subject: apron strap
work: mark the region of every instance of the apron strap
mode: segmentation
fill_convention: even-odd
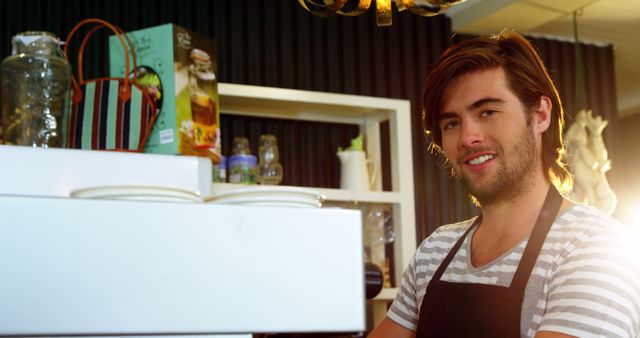
[[[510,288],[519,290],[523,293],[540,251],[548,233],[557,215],[562,203],[562,197],[552,184],[549,189],[542,208],[539,214],[533,231],[530,237],[512,281]],[[430,280],[439,280],[471,230],[480,224],[482,220],[482,215],[479,215],[470,227],[464,233],[450,250]]]
[[[441,276],[452,260],[458,250],[471,230],[482,222],[482,215],[479,215],[476,219],[472,224],[464,233],[458,240],[455,245],[451,248],[447,255],[438,268],[430,280],[440,280]]]
[[[524,294],[525,288],[536,261],[549,231],[559,211],[563,198],[552,184],[549,189],[542,208],[539,214],[533,231],[530,237],[510,286],[511,289],[516,290]]]

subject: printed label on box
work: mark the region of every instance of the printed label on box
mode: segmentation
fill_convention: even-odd
[[[159,133],[160,140],[160,144],[165,144],[174,142],[174,137],[173,130],[171,129],[164,129],[166,130],[161,130]]]

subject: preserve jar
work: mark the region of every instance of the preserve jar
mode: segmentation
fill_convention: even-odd
[[[257,160],[256,156],[252,155],[248,139],[244,137],[234,137],[233,144],[232,154],[228,160],[228,179],[230,183],[256,184],[256,170]]]
[[[211,57],[205,51],[198,49],[193,49],[190,54],[192,63],[189,67],[189,80],[190,102],[193,124],[193,139],[197,148],[210,148],[215,146],[216,140],[217,117],[216,104],[212,95],[216,92],[217,84],[215,75],[212,68]]]
[[[282,172],[282,166],[279,162],[279,154],[276,136],[269,134],[260,135],[259,157],[257,179],[258,183],[265,185],[277,185],[281,182],[283,177]]]
[[[2,126],[4,144],[38,147],[66,147],[66,121],[70,108],[70,83],[71,69],[70,65],[65,59],[60,49],[60,41],[56,35],[46,32],[30,31],[17,34],[12,39],[12,55],[4,59],[0,66]]]

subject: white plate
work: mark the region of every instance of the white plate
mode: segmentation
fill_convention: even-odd
[[[198,192],[173,187],[144,185],[110,185],[106,186],[88,187],[74,190],[70,193],[70,197],[79,198],[110,199],[121,200],[167,201],[176,202],[201,202]]]
[[[316,207],[320,207],[324,199],[323,195],[311,189],[292,187],[274,187],[261,186],[257,187],[247,187],[218,193],[204,198],[204,202],[213,203],[240,204],[253,205],[274,205],[272,206],[282,205]]]
[[[319,201],[317,198],[313,198],[301,197],[293,195],[289,196],[283,195],[259,195],[255,194],[253,195],[241,195],[225,196],[219,197],[214,195],[205,199],[206,202],[225,202],[242,203],[265,202],[288,202],[315,205],[319,203]]]
[[[222,201],[213,201],[209,203],[217,204],[236,205],[257,206],[280,207],[306,208],[317,208],[321,207],[321,203],[313,204],[306,203],[286,202],[282,202],[260,201],[255,201],[237,202],[224,200]]]

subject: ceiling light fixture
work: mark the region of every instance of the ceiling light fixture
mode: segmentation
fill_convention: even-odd
[[[301,6],[314,15],[321,17],[327,17],[334,14],[349,16],[357,16],[362,14],[368,10],[373,0],[298,0]],[[396,6],[399,12],[406,9],[415,14],[422,16],[434,16],[443,13],[452,6],[466,0],[394,0]],[[391,4],[392,0],[375,0],[377,26],[390,26],[392,23]]]

